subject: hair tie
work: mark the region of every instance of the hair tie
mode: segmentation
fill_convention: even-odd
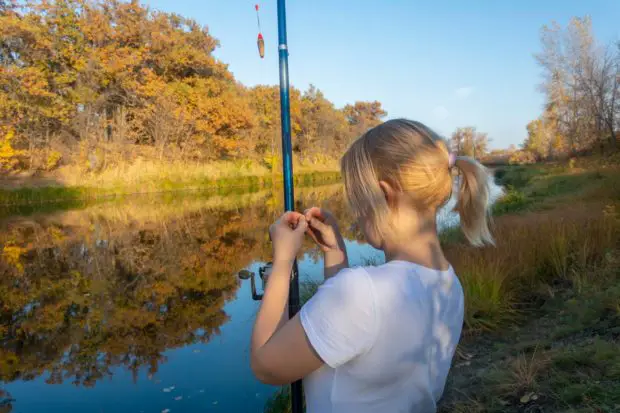
[[[455,166],[456,158],[457,158],[456,154],[452,153],[450,153],[449,156],[449,167],[450,169]]]

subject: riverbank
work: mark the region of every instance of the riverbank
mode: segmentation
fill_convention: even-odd
[[[91,200],[124,195],[179,191],[200,191],[217,194],[224,194],[266,188],[282,183],[281,173],[278,164],[275,170],[263,164],[251,161],[235,162],[220,161],[207,164],[194,163],[139,161],[116,165],[96,173],[80,171],[76,166],[62,168],[54,173],[41,176],[13,176],[0,178],[0,206],[37,204],[83,200]],[[298,163],[294,165],[296,185],[304,186],[337,182],[341,178],[335,162],[326,161],[321,163]]]
[[[562,411],[597,412],[617,411],[620,407],[620,355],[617,351],[620,341],[620,180],[619,162],[617,157],[576,159],[570,163],[508,168],[498,171],[497,177],[507,188],[506,196],[495,205],[497,248],[477,251],[458,245],[446,247],[465,287],[467,307],[464,336],[460,344],[446,391],[440,407],[440,412],[558,412]]]
[[[620,392],[617,384],[620,377],[620,356],[616,349],[620,344],[620,219],[620,163],[617,158],[589,158],[558,164],[507,167],[496,170],[496,178],[506,189],[506,195],[493,206],[495,247],[478,249],[467,246],[459,232],[451,231],[443,236],[445,252],[458,273],[464,288],[466,307],[464,332],[440,408],[440,412],[507,412],[614,411],[620,408]],[[287,392],[280,392],[266,407],[267,412],[287,412]]]

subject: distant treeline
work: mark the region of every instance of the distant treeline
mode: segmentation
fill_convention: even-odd
[[[0,168],[5,171],[22,169],[51,170],[62,164],[78,164],[88,170],[103,169],[98,151],[114,149],[122,157],[144,155],[154,158],[199,161],[227,159],[253,159],[270,164],[279,150],[279,89],[275,86],[259,86],[248,88],[236,81],[226,65],[212,56],[218,42],[203,25],[176,14],[152,10],[135,1],[103,0],[70,0],[28,1],[0,0]],[[291,89],[291,109],[294,150],[298,159],[319,162],[322,158],[338,156],[352,139],[368,128],[379,123],[386,114],[379,102],[357,102],[338,109],[314,85],[305,91]],[[248,56],[248,64],[252,64],[253,56]]]

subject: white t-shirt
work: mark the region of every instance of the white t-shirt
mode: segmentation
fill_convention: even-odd
[[[304,379],[307,413],[423,413],[435,411],[437,402],[442,395],[450,366],[461,333],[464,311],[464,298],[462,288],[452,268],[446,271],[434,270],[406,261],[393,261],[377,267],[361,267],[344,270],[326,281],[301,309],[300,319],[309,341],[326,364]]]

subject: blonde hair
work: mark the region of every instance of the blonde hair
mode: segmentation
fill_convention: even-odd
[[[410,199],[416,209],[436,213],[451,197],[453,184],[448,146],[444,140],[432,130],[421,123],[405,119],[394,119],[381,124],[371,129],[353,142],[341,159],[341,170],[344,178],[346,194],[349,204],[357,217],[363,217],[370,220],[378,234],[383,234],[388,225],[389,207],[379,182],[384,181],[403,193]],[[493,239],[488,226],[489,196],[488,175],[485,168],[475,160],[467,157],[457,156],[454,165],[460,172],[458,199],[455,209],[460,215],[462,230],[469,242],[474,245],[493,244]]]

